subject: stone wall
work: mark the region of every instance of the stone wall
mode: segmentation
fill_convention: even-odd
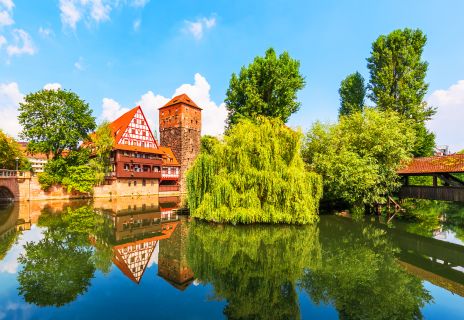
[[[19,201],[36,200],[72,199],[86,198],[93,197],[97,198],[104,197],[117,197],[138,196],[159,195],[159,179],[148,179],[134,178],[126,179],[108,180],[102,185],[94,187],[94,191],[93,195],[91,194],[76,192],[67,192],[67,188],[59,185],[53,185],[47,191],[42,190],[37,178],[38,177],[31,177],[27,178],[18,178],[13,189],[15,194],[15,200]]]
[[[160,139],[161,145],[170,147],[174,154],[180,165],[180,170],[179,183],[181,187],[181,192],[186,192],[185,174],[188,169],[193,163],[199,153],[201,144],[201,135],[200,131],[194,129],[182,127],[178,128],[172,127],[163,129],[160,133]]]

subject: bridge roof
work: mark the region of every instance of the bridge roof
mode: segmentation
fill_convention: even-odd
[[[453,154],[446,156],[438,156],[418,158],[414,158],[412,162],[407,166],[397,172],[397,173],[401,175],[405,175],[443,173],[464,173],[464,154]]]

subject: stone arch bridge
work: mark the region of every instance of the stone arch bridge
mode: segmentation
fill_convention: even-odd
[[[31,177],[29,172],[26,172],[11,170],[0,169],[0,202],[27,200],[29,199],[30,189],[30,181]]]

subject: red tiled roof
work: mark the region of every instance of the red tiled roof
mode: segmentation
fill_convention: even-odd
[[[182,103],[198,109],[202,110],[199,106],[195,104],[196,103],[187,96],[189,95],[183,94],[176,96],[173,98],[167,103],[162,107],[160,109],[174,105]]]
[[[163,165],[168,165],[179,166],[179,164],[176,158],[171,149],[172,148],[166,147],[160,147],[159,149],[162,153],[166,155],[166,157],[163,157]],[[173,161],[169,162],[167,161],[169,157]]]
[[[140,107],[141,106],[137,106],[124,114],[111,123],[110,127],[112,129],[115,141],[115,145],[120,140],[125,131],[125,130],[130,123],[136,113]]]
[[[438,156],[419,158],[415,158],[409,165],[402,169],[396,172],[401,175],[408,174],[420,174],[443,173],[464,173],[464,154],[454,154],[446,156]]]

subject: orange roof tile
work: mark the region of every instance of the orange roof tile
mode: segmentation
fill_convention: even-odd
[[[110,126],[113,132],[113,134],[115,138],[115,144],[120,140],[125,131],[125,130],[132,120],[134,116],[139,109],[142,109],[138,106],[130,110],[112,122]]]
[[[177,96],[176,96],[163,106],[164,107],[158,108],[160,109],[174,105],[182,103],[198,109],[202,110],[199,106],[195,104],[192,99],[189,98],[187,94],[182,94]]]
[[[169,158],[172,159],[172,162],[168,162],[166,158],[164,156],[163,159],[163,165],[168,165],[179,166],[179,164],[176,158],[171,149],[172,148],[166,147],[159,147],[159,150]]]
[[[415,158],[409,165],[402,169],[396,172],[401,175],[410,174],[421,174],[444,173],[464,173],[464,154],[454,154],[446,156],[438,156],[419,158]]]
[[[149,153],[156,154],[164,154],[166,153],[160,149],[162,148],[149,148],[137,146],[120,144],[115,144],[113,147],[114,149],[130,151],[139,152]]]

